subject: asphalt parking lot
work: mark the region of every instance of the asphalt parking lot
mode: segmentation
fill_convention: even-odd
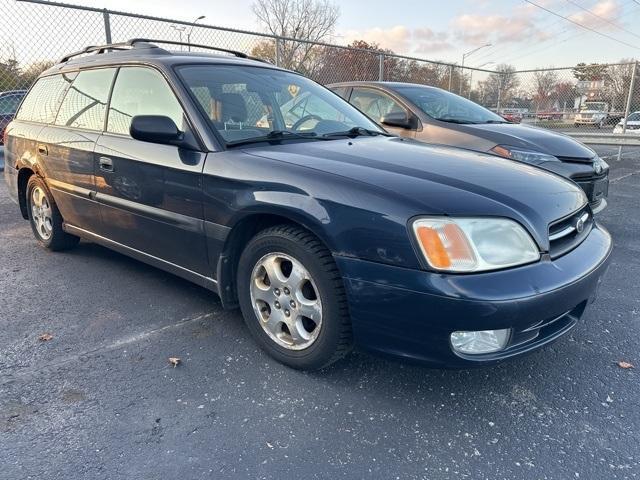
[[[67,253],[49,253],[35,244],[28,223],[22,220],[0,182],[0,478],[7,479],[313,478],[540,479],[640,479],[640,380],[640,149],[625,150],[619,162],[616,147],[598,149],[612,166],[609,208],[600,217],[615,239],[613,259],[596,302],[573,332],[541,352],[488,369],[465,371],[439,371],[356,353],[327,370],[310,374],[289,370],[264,355],[251,340],[238,312],[222,311],[216,296],[183,280],[88,242]],[[623,360],[637,365],[636,369],[621,369],[616,362]],[[173,369],[167,358],[180,357],[181,363]],[[53,335],[47,342],[37,340],[43,332]]]

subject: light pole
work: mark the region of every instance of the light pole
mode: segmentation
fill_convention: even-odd
[[[182,32],[184,32],[186,28],[185,26],[181,25],[180,26],[171,24],[170,27],[179,33],[179,42],[182,43]],[[182,47],[181,45],[181,49],[182,51]]]
[[[202,15],[198,17],[193,21],[193,22],[190,29],[187,34],[188,51],[191,51],[191,35],[195,26],[198,21],[204,19],[206,15]]]
[[[460,82],[459,93],[462,94],[463,77],[464,73],[463,72],[465,61],[465,59],[474,53],[486,47],[492,46],[491,42],[480,46],[468,52],[464,53],[463,52],[461,66]]]

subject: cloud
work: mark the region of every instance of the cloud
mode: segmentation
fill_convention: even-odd
[[[500,43],[516,43],[534,40],[541,41],[551,37],[551,32],[544,30],[537,26],[532,13],[529,9],[516,9],[513,16],[508,16],[497,14],[464,14],[454,18],[451,23],[456,38],[467,44],[480,44],[489,42]]]
[[[569,16],[570,19],[576,22],[589,27],[603,29],[601,28],[614,29],[612,25],[606,23],[604,19],[615,23],[620,17],[622,13],[622,6],[615,0],[605,0],[597,3],[589,9],[592,13],[591,14],[582,10],[579,12]]]
[[[363,40],[370,44],[374,43],[379,45],[382,48],[389,49],[399,54],[412,55],[434,53],[452,49],[453,45],[449,41],[449,35],[445,32],[436,32],[427,27],[411,29],[403,25],[397,25],[390,28],[382,28],[376,27],[365,30],[350,30],[342,33],[341,37],[343,37],[345,43],[350,43],[356,40]]]

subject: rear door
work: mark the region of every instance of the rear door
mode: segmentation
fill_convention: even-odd
[[[104,236],[126,246],[200,274],[213,276],[208,266],[204,227],[201,177],[206,154],[171,146],[138,141],[130,137],[129,131],[132,118],[137,115],[163,115],[171,118],[181,130],[190,130],[184,111],[168,82],[160,72],[150,67],[132,66],[120,68],[114,85],[109,108],[106,132],[98,139],[96,150],[96,187],[104,224]]]
[[[101,222],[99,206],[95,200],[94,150],[96,142],[104,127],[108,95],[116,72],[116,68],[101,68],[81,71],[76,75],[63,100],[53,125],[48,126],[40,133],[38,141],[38,150],[43,159],[47,182],[62,214],[66,223],[95,233],[101,230]]]
[[[5,148],[5,173],[11,196],[25,208],[24,199],[18,199],[17,176],[17,171],[14,167],[28,167],[44,176],[46,167],[46,155],[39,154],[38,140],[43,129],[54,120],[61,102],[73,78],[63,73],[39,78],[28,93],[16,115],[16,119],[7,127],[7,144]]]

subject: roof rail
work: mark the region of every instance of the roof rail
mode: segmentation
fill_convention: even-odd
[[[130,41],[125,42],[115,43],[110,44],[90,46],[85,47],[83,50],[78,51],[68,54],[61,58],[60,63],[66,62],[72,58],[79,55],[96,52],[97,54],[101,54],[107,51],[116,50],[127,50],[131,49],[134,45]]]
[[[127,50],[135,48],[136,44],[147,44],[148,47],[160,48],[152,42],[162,43],[170,45],[176,45],[200,48],[228,53],[240,58],[245,58],[265,62],[265,60],[253,57],[239,51],[206,45],[196,44],[178,41],[170,40],[139,38],[133,38],[124,42],[93,46],[89,46],[82,50],[71,53],[64,56],[59,63],[63,63],[68,61],[73,57],[94,52],[100,54],[113,50]]]
[[[162,43],[170,45],[176,45],[207,49],[217,51],[228,53],[240,58],[253,58],[242,52],[234,50],[210,46],[208,45],[196,44],[185,42],[170,40],[155,39],[139,38],[134,38],[127,41],[126,44],[133,45],[137,43],[151,43],[153,42]]]

